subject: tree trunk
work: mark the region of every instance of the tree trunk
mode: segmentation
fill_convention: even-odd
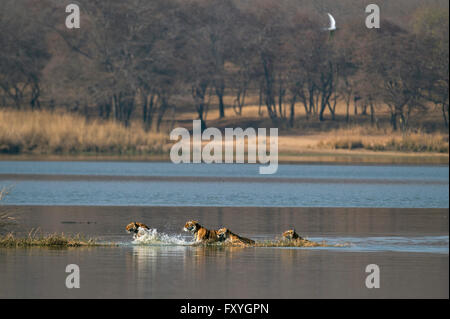
[[[224,91],[222,88],[218,90],[216,88],[216,94],[218,98],[219,104],[219,116],[220,118],[224,118],[225,117],[224,108],[224,103],[223,99]]]
[[[397,131],[397,114],[395,113],[391,113],[391,124],[394,131]]]
[[[348,98],[346,101],[346,122],[349,123],[349,115],[350,101]]]
[[[295,112],[296,96],[294,95],[291,100],[290,112],[290,116],[289,123],[291,128],[294,127],[295,117]]]
[[[372,103],[370,103],[371,120],[371,124],[373,127],[375,120],[374,107]]]
[[[449,128],[448,123],[448,118],[446,112],[447,114],[449,110],[448,105],[447,105],[444,103],[442,103],[442,113],[445,126],[448,129]]]
[[[262,112],[263,96],[263,88],[262,84],[260,84],[259,91],[259,98],[258,115],[261,116],[262,116]]]

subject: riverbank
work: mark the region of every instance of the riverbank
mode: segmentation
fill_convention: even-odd
[[[133,122],[128,128],[117,122],[102,120],[90,120],[74,114],[42,111],[38,112],[2,110],[0,114],[0,160],[74,161],[170,161],[169,154],[173,142],[169,140],[169,131],[156,132],[146,131],[139,122]],[[404,134],[385,128],[355,126],[325,130],[292,131],[280,128],[278,140],[279,163],[308,163],[377,164],[449,165],[449,149],[448,134],[440,132],[431,133],[415,132]],[[246,118],[234,118],[232,127],[249,127]]]
[[[53,247],[57,248],[76,247],[109,246],[113,244],[99,244],[95,239],[91,238],[86,238],[79,234],[74,236],[70,235],[60,234],[55,233],[53,234],[42,234],[35,231],[30,231],[27,237],[18,237],[12,233],[9,233],[0,237],[0,248],[12,248],[35,247]]]
[[[390,152],[359,151],[339,150],[331,151],[327,150],[306,150],[301,153],[284,152],[280,151],[278,159],[280,164],[313,164],[366,165],[449,165],[449,158],[448,154],[430,153],[412,153]],[[80,154],[76,155],[62,154],[0,154],[0,161],[111,161],[148,162],[170,162],[169,156],[161,154],[144,154],[128,155],[106,154]]]

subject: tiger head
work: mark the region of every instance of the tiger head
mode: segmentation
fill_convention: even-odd
[[[184,227],[184,231],[187,231],[193,233],[197,232],[201,227],[201,225],[196,221],[191,220],[191,221],[186,222],[185,226]]]
[[[292,240],[302,238],[296,233],[297,232],[293,229],[285,231],[282,235],[282,237],[287,240]]]
[[[138,222],[132,222],[126,226],[126,231],[130,233],[133,233],[137,234],[139,230],[139,228],[148,229],[150,228],[146,225]]]

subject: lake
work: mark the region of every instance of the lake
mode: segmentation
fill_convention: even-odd
[[[14,185],[14,190],[5,200],[5,204],[20,205],[89,205],[178,206],[315,207],[362,207],[449,208],[449,166],[380,166],[304,165],[280,165],[277,173],[273,175],[258,175],[258,165],[242,164],[190,164],[118,162],[10,162],[0,161],[0,186]]]
[[[0,209],[14,215],[18,222],[7,229],[24,236],[30,229],[38,228],[45,233],[62,232],[97,237],[100,241],[117,243],[117,247],[99,247],[60,249],[35,248],[29,249],[0,249],[0,298],[58,297],[69,298],[387,298],[448,297],[449,267],[448,166],[279,165],[278,173],[272,176],[260,176],[256,165],[176,165],[168,163],[101,162],[0,162],[0,186],[14,185]],[[188,219],[199,220],[203,226],[214,229],[224,226],[239,234],[261,241],[277,239],[285,229],[294,228],[299,234],[315,241],[323,241],[340,247],[300,248],[262,248],[192,247],[192,236],[181,229]],[[130,221],[142,221],[153,229],[153,237],[135,243],[124,228]],[[382,283],[379,289],[367,289],[365,285],[365,267],[370,264],[378,264]],[[66,289],[65,284],[67,264],[79,264],[81,277],[81,289]]]

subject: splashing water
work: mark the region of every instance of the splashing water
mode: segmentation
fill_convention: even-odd
[[[150,230],[143,229],[139,229],[139,237],[135,238],[132,243],[138,245],[190,245],[194,243],[192,241],[188,241],[180,235],[170,235],[162,233],[158,233],[157,229],[148,229]]]
[[[303,246],[287,245],[283,242],[276,241],[256,241],[255,247],[300,248],[331,249],[342,249],[352,251],[397,251],[420,252],[430,252],[448,254],[449,236],[443,236],[405,237],[397,236],[390,237],[351,237],[325,238],[323,237],[309,238],[315,244],[311,246],[307,245]],[[151,246],[188,246],[195,245],[195,241],[187,238],[181,235],[171,235],[163,233],[158,233],[157,229],[139,229],[140,236],[132,241],[132,245]],[[232,246],[225,243],[216,243],[207,245],[218,246]]]

